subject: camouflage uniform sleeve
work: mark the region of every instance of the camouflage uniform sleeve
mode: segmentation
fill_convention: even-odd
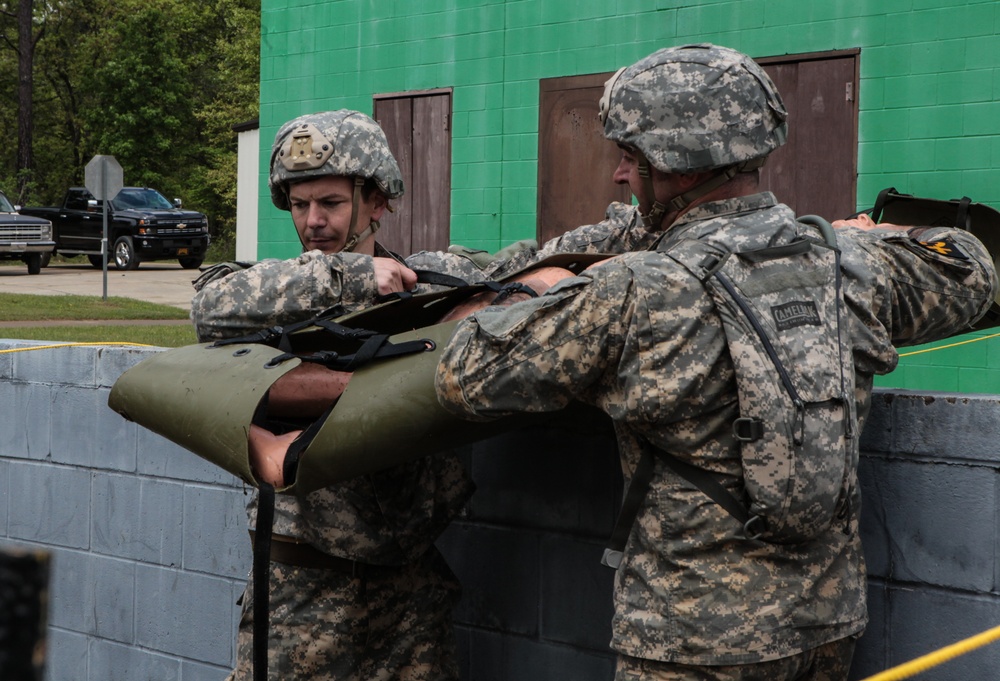
[[[474,251],[476,255],[470,256],[469,251],[460,247],[454,247],[456,252],[442,252],[422,251],[407,257],[405,261],[406,266],[416,271],[423,270],[446,274],[459,278],[469,283],[478,283],[486,278],[479,255],[482,251]]]
[[[892,344],[897,347],[926,343],[964,332],[985,313],[996,296],[998,283],[992,257],[980,241],[969,232],[952,228],[920,227],[904,231],[875,229],[857,234],[857,243],[880,261],[884,269],[887,293],[882,309],[876,312],[889,333]]]
[[[600,223],[582,226],[546,242],[541,249],[523,249],[504,259],[499,259],[487,266],[487,274],[495,280],[518,271],[531,264],[558,253],[586,253],[617,254],[649,248],[660,234],[646,230],[637,218],[637,208],[620,202],[614,202],[607,207],[605,220]]]
[[[207,341],[244,335],[261,329],[308,319],[336,305],[354,308],[373,303],[378,290],[371,256],[348,253],[325,255],[317,251],[311,251],[289,260],[265,260],[249,268],[230,272],[206,282],[192,299],[191,314],[199,340]]]
[[[623,345],[622,337],[628,305],[624,291],[609,291],[609,279],[596,272],[588,272],[581,276],[563,280],[544,295],[508,306],[485,308],[459,324],[443,353],[437,369],[436,388],[439,400],[446,409],[464,417],[490,418],[516,412],[558,410],[574,399],[585,399],[584,393],[597,389],[604,376],[616,374],[618,349]]]

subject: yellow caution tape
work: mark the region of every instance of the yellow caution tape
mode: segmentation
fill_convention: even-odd
[[[922,354],[955,347],[971,343],[987,340],[998,337],[1000,337],[1000,333],[998,333],[985,336],[966,340],[955,343],[904,353],[900,353],[898,357],[904,357]]]
[[[992,642],[1000,638],[1000,625],[984,632],[940,649],[862,680],[863,681],[896,681],[907,678]]]
[[[6,349],[0,350],[0,354],[4,354],[67,347],[80,346],[122,346],[145,347],[157,347],[152,345],[127,342],[73,342],[71,343],[56,343],[45,345],[16,348]]]

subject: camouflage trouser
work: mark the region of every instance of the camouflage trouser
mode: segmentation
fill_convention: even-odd
[[[374,570],[361,579],[333,570],[299,568],[271,562],[268,681],[307,679],[311,681],[456,681],[458,673],[451,613],[461,593],[456,579],[438,552],[433,549],[415,563],[398,568]],[[243,597],[243,611],[238,635],[237,666],[227,681],[252,681],[253,584],[251,578]]]
[[[681,664],[661,662],[619,655],[616,668],[615,681],[846,681],[849,672],[857,637],[851,636],[790,657],[753,664],[729,666],[690,666]]]

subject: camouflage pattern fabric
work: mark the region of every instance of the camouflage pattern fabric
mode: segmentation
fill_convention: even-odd
[[[662,48],[618,73],[602,102],[602,118],[605,124],[605,137],[614,142],[639,149],[653,166],[666,173],[691,173],[738,164],[766,156],[785,142],[787,135],[787,112],[778,91],[763,69],[747,56],[729,48],[706,44]]]
[[[372,178],[387,199],[399,198],[404,192],[403,179],[397,163],[389,148],[384,132],[375,120],[361,112],[343,109],[304,115],[290,121],[281,127],[276,135],[271,154],[269,184],[273,204],[280,209],[288,211],[287,183],[329,176]]]
[[[439,363],[436,388],[443,406],[460,416],[493,417],[516,412],[555,410],[576,399],[599,407],[614,419],[624,471],[629,478],[640,457],[643,439],[689,463],[714,473],[730,491],[739,494],[742,484],[740,455],[731,429],[738,410],[734,370],[719,317],[700,280],[661,252],[638,252],[614,257],[556,285],[545,295],[507,307],[482,310],[459,325]],[[847,526],[838,524],[811,541],[787,546],[748,540],[728,512],[657,461],[651,486],[629,538],[615,584],[612,648],[626,656],[693,665],[745,665],[788,657],[861,632],[866,624],[865,571],[855,513]],[[839,230],[848,340],[854,354],[859,423],[864,424],[873,374],[891,372],[898,358],[893,345],[921,343],[962,331],[988,308],[998,284],[990,255],[972,234],[955,229],[932,228],[907,232]],[[793,213],[767,193],[701,204],[686,213],[663,234],[664,241],[710,240],[731,249],[762,242],[778,245],[792,233]],[[953,246],[947,256],[931,247],[942,240]],[[860,509],[860,494],[855,486],[851,506]]]
[[[352,253],[324,254],[319,251],[310,251],[290,260],[268,259],[249,267],[230,263],[213,267],[197,280],[199,286],[191,304],[191,317],[200,341],[205,342],[246,335],[261,329],[308,319],[340,304],[347,312],[370,306],[377,302],[377,282],[371,256]],[[471,283],[484,280],[487,276],[474,261],[459,254],[420,252],[409,257],[405,264],[414,269],[431,269],[461,278]],[[377,243],[375,256],[399,259]]]
[[[639,219],[637,207],[619,202],[613,202],[606,210],[605,220],[597,224],[582,226],[546,242],[541,249],[523,248],[505,258],[499,258],[490,263],[484,273],[491,278],[500,278],[516,272],[530,264],[559,253],[614,254],[649,249],[663,233],[647,230]]]
[[[848,677],[856,641],[856,637],[848,637],[799,654],[767,662],[750,665],[699,667],[675,663],[667,663],[624,656],[620,656],[616,668],[615,681],[693,681],[750,681],[792,679],[804,681],[842,681]]]
[[[434,553],[433,542],[469,499],[474,486],[457,457],[444,453],[314,492],[301,502],[295,495],[276,495],[273,530],[276,535],[306,541],[327,554],[375,565],[404,567],[380,573],[378,599],[334,570],[294,569],[272,565],[271,602],[272,612],[269,678],[455,679],[450,612],[459,587],[450,574],[425,558]],[[314,250],[291,260],[267,260],[250,267],[226,266],[200,281],[201,287],[193,299],[191,316],[202,341],[243,335],[259,329],[308,319],[338,304],[349,311],[373,304],[377,292],[371,257],[348,253],[326,255]],[[411,267],[434,270],[474,282],[485,276],[471,260],[458,255],[421,253],[406,260]],[[253,596],[249,584],[244,596],[245,614],[240,626],[238,660],[241,680],[249,667],[251,657],[252,623],[246,604]],[[402,669],[414,659],[429,656],[439,661],[416,668],[427,670],[424,676],[404,677]],[[414,584],[422,580],[435,584],[432,601],[415,603]],[[344,659],[349,659],[368,676],[342,676]],[[257,494],[247,504],[251,528],[256,526]],[[289,665],[312,672],[293,677],[282,671]],[[340,603],[335,612],[323,616],[323,604]],[[405,618],[397,603],[416,606]],[[378,244],[376,256],[395,257]],[[437,596],[444,590],[450,594],[447,604]],[[384,602],[393,607],[384,614],[380,612]],[[326,660],[338,670],[325,669]],[[345,639],[341,631],[355,632]]]
[[[460,597],[457,581],[435,549],[415,563],[396,570],[358,577],[272,563],[270,573],[271,637],[268,655],[269,679],[322,681],[439,681],[459,678],[450,613]],[[238,641],[238,665],[227,681],[252,681],[252,648],[253,608],[252,581],[244,598]]]

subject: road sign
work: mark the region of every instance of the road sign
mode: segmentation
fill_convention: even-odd
[[[85,186],[95,198],[103,202],[103,235],[101,245],[103,280],[103,299],[107,300],[108,223],[108,202],[114,198],[123,187],[123,174],[122,167],[112,155],[95,155],[85,168]]]
[[[85,171],[85,186],[97,200],[112,200],[123,187],[123,171],[121,166],[113,156],[107,155],[95,155],[87,165]]]

